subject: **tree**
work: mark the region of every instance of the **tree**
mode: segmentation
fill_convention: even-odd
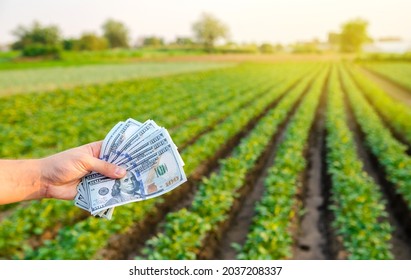
[[[274,48],[272,44],[268,43],[264,43],[262,44],[261,44],[259,48],[260,52],[265,53],[274,53]]]
[[[368,26],[368,22],[362,19],[358,18],[347,22],[343,24],[341,28],[342,30],[340,36],[340,47],[341,51],[346,52],[356,52],[361,51],[363,44],[367,42],[371,41],[367,30]]]
[[[157,47],[164,46],[164,39],[160,37],[152,36],[148,36],[150,37],[145,37],[143,41],[143,46],[153,47]]]
[[[61,49],[61,38],[60,31],[58,27],[53,25],[47,26],[42,26],[38,21],[34,21],[31,26],[26,27],[21,25],[16,28],[12,33],[18,39],[12,44],[12,48],[16,50],[21,50],[24,56],[34,56],[49,55],[58,56]]]
[[[62,45],[64,50],[69,51],[71,51],[75,49],[75,46],[77,42],[77,40],[73,38],[66,38],[62,40]]]
[[[97,50],[103,50],[108,48],[108,42],[106,38],[102,37],[99,36],[94,33],[88,32],[82,34],[80,38],[75,43],[74,49],[83,50],[92,50],[90,51]]]
[[[223,39],[227,38],[228,34],[228,27],[218,19],[212,15],[207,13],[203,13],[198,21],[193,24],[192,29],[197,39],[207,50],[211,50],[214,46],[216,41],[221,38]]]
[[[177,37],[174,43],[175,45],[182,46],[193,46],[194,44],[193,40],[189,37]]]
[[[110,48],[127,48],[129,45],[129,31],[127,27],[122,23],[118,21],[116,21],[112,19],[108,19],[103,25],[102,27],[104,36],[107,40],[109,44]]]

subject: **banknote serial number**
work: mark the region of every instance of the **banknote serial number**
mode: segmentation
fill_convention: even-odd
[[[167,187],[173,184],[178,181],[179,181],[179,176],[175,176],[175,177],[166,182],[166,184],[165,184]]]
[[[240,267],[223,267],[222,271],[222,275],[253,275],[251,276],[258,275],[280,275],[281,271],[282,271],[282,267],[249,267],[244,266]]]

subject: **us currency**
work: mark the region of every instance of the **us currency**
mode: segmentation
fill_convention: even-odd
[[[129,118],[124,122],[119,122],[112,128],[103,141],[100,152],[99,158],[103,160],[108,160],[109,156],[112,152],[114,150],[128,137],[137,131],[143,124],[133,119]],[[79,189],[83,195],[77,199],[85,198],[89,197],[88,189],[84,187],[87,185],[87,179],[90,175],[83,178],[82,182],[79,186]],[[92,171],[92,175],[96,174]]]
[[[169,144],[173,143],[170,136],[166,129],[162,128],[153,133],[143,142],[139,141],[138,145],[134,145],[131,149],[131,147],[125,151],[121,152],[119,156],[113,163],[119,165],[123,165],[128,162],[134,159],[141,158],[149,152],[154,150],[160,146],[165,144]]]
[[[132,146],[140,144],[143,139],[151,134],[156,131],[160,129],[152,120],[149,120],[139,127],[131,127],[127,132],[126,128],[121,138],[118,142],[111,146],[110,153],[108,159],[109,162],[113,163],[125,150],[132,149]],[[125,134],[128,132],[129,136]]]
[[[139,122],[132,119],[127,119],[126,121],[119,126],[118,127],[113,133],[108,135],[109,136],[102,156],[102,159],[108,161],[111,154],[127,139],[142,127],[143,125]]]
[[[89,174],[83,177],[77,188],[78,193],[75,198],[75,206],[90,212],[94,216],[111,219],[115,207],[130,203],[155,197],[165,193],[184,183],[187,179],[183,169],[184,163],[180,155],[167,130],[158,126],[152,119],[142,123],[129,118],[125,121],[117,123],[109,132],[104,139],[100,151],[99,158],[123,167],[128,171],[123,179],[112,179],[95,172]]]
[[[124,178],[115,180],[105,177],[98,177],[93,180],[87,181],[90,192],[90,208],[92,215],[106,209],[122,205],[131,202],[145,200],[159,196],[171,190],[185,182],[187,178],[176,154],[177,152],[173,145],[167,145],[144,160],[127,165],[127,173]]]

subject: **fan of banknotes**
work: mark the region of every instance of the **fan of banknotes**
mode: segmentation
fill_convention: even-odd
[[[99,157],[103,160],[124,167],[127,171],[126,175],[120,179],[109,178],[99,173],[93,172],[83,177],[77,188],[78,192],[75,198],[75,205],[90,212],[94,216],[110,219],[113,215],[114,207],[159,196],[170,191],[183,183],[187,180],[183,169],[184,163],[167,130],[158,126],[152,119],[142,123],[128,118],[125,122],[120,122],[112,128],[103,141]]]

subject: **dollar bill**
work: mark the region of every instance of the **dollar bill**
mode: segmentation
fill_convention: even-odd
[[[92,215],[102,210],[122,205],[131,202],[144,200],[156,197],[170,191],[187,180],[185,174],[176,154],[176,151],[172,145],[168,145],[157,152],[156,156],[152,156],[144,161],[137,163],[129,164],[127,174],[124,178],[115,180],[105,177],[97,178],[88,182],[88,187],[90,191],[90,208]]]
[[[116,160],[125,150],[132,149],[132,146],[140,144],[143,140],[151,134],[160,129],[153,120],[149,120],[139,127],[134,127],[127,130],[127,128],[123,134],[124,135],[116,138],[122,138],[122,141],[116,141],[119,143],[112,143],[110,151],[110,155],[108,159],[109,162],[115,162]],[[125,134],[128,133],[128,135]]]
[[[124,123],[120,124],[112,133],[108,135],[108,137],[102,157],[102,159],[108,161],[111,154],[129,137],[143,125],[139,122],[132,119],[127,119]]]
[[[154,198],[170,191],[183,183],[187,180],[183,167],[184,163],[170,135],[166,129],[158,126],[153,120],[148,120],[143,123],[134,120],[130,118],[123,122],[118,122],[109,132],[103,140],[99,157],[101,159],[123,167],[127,170],[126,177],[119,179],[114,179],[106,177],[96,172],[92,172],[83,177],[78,186],[74,205],[89,212],[94,216],[107,219],[112,218],[115,207],[129,203]]]

